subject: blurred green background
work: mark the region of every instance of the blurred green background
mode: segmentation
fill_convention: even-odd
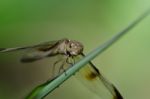
[[[40,43],[40,42],[56,40],[63,38],[68,38],[72,39],[77,40],[83,43],[85,48],[84,51],[86,53],[93,49],[127,26],[134,20],[150,6],[150,0],[0,0],[0,47],[12,47],[30,45]],[[101,71],[121,92],[125,99],[150,99],[150,76],[149,78],[150,72],[150,51],[150,32],[150,17],[148,17],[139,24],[120,40],[110,48],[98,57],[93,60],[93,61]],[[23,65],[19,63],[19,53],[12,53],[6,54],[2,53],[4,54],[0,54],[0,99],[23,99],[35,86],[44,82],[49,78],[49,65],[48,61],[42,61],[31,64],[23,64]],[[84,86],[73,77],[72,77],[58,88],[45,98],[48,99],[100,99],[96,95],[87,90]]]

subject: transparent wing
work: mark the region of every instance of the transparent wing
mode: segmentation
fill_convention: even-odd
[[[50,51],[41,51],[37,49],[31,48],[33,49],[29,49],[26,51],[24,53],[21,57],[20,61],[23,63],[28,63],[33,62],[46,58],[50,53]]]
[[[57,43],[59,42],[57,41],[49,41],[51,42],[46,42],[34,45],[22,47],[8,48],[0,48],[0,53],[5,52],[19,51],[20,50],[32,49],[35,48],[33,49],[37,49],[45,51],[52,47],[53,46]]]
[[[80,72],[75,75],[77,79],[78,79],[90,90],[95,93],[103,99],[123,99],[123,98],[119,92],[114,85],[107,80],[100,72],[95,66],[92,62],[89,62],[89,63],[78,71]],[[83,57],[84,57],[84,54],[83,54],[79,55],[79,56],[75,58],[75,61],[77,61]]]
[[[58,41],[49,41],[51,42],[47,42],[35,45],[22,47],[10,48],[0,48],[0,52],[9,52],[20,51],[24,51],[24,52],[21,58],[21,62],[33,62],[44,58],[50,54],[52,48],[53,48],[60,42]]]

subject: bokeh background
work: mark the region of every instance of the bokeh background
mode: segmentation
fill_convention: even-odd
[[[0,0],[0,47],[10,47],[23,46],[35,44],[42,42],[56,40],[64,38],[68,38],[72,39],[77,40],[83,43],[85,47],[84,51],[86,54],[96,47],[127,26],[137,18],[142,13],[149,8],[150,4],[150,0]],[[150,97],[150,56],[150,17],[148,17],[139,24],[120,40],[112,46],[106,51],[102,54],[93,60],[93,61],[101,71],[121,92],[125,99],[149,99]],[[36,86],[46,81],[49,77],[49,71],[50,65],[48,60],[34,63],[30,64],[19,64],[19,58],[21,53],[2,53],[0,56],[0,99],[22,99]],[[88,90],[78,81],[73,77],[72,77],[58,88],[46,97],[46,99],[100,99],[96,95],[92,93]]]

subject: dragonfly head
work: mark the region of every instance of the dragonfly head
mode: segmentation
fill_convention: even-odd
[[[75,56],[81,54],[83,50],[83,45],[81,43],[74,40],[69,40],[69,43],[68,41],[66,49],[68,54],[72,56]]]

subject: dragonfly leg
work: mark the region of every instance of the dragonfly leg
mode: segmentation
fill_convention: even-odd
[[[71,56],[71,58],[72,62],[69,62],[69,56],[66,60],[66,62],[68,65],[69,63],[71,67],[75,64],[75,60],[73,56]],[[74,73],[73,75],[75,75]]]
[[[73,64],[75,64],[75,60],[73,56],[72,55]]]
[[[54,62],[52,69],[52,73],[51,78],[47,80],[48,82],[55,79],[56,77],[57,79],[57,75],[55,75],[55,68],[58,63],[62,61],[60,60],[56,60],[58,61]]]
[[[58,59],[60,60],[55,61],[52,68],[52,74],[50,79],[46,81],[48,81],[48,82],[53,80],[58,77],[58,76],[64,72],[66,74],[64,75],[68,75],[66,73],[66,71],[64,67],[65,64],[67,63],[66,60]],[[58,70],[56,70],[57,63],[58,65],[61,61],[63,63],[60,65]]]
[[[65,68],[64,67],[64,66],[66,62],[64,61],[60,67],[59,72],[60,75],[61,73],[61,71],[62,69],[65,74],[66,75],[67,75],[66,72]]]
[[[74,63],[74,59],[73,62],[70,62],[69,59],[71,58],[67,57],[66,62],[66,63],[71,65],[72,67]],[[72,57],[71,59],[73,59]]]

